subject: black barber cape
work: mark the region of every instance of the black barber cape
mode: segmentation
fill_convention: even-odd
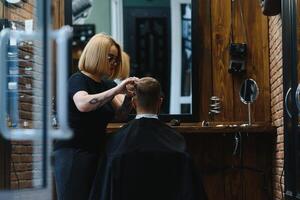
[[[185,151],[186,147],[184,138],[174,130],[157,119],[151,118],[142,118],[133,120],[121,128],[118,133],[114,135],[108,143],[106,155],[97,173],[90,197],[90,200],[184,200],[206,199],[202,183],[196,174],[189,156]]]

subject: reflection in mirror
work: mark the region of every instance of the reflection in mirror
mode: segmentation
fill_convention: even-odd
[[[74,33],[75,39],[73,42],[73,72],[77,70],[77,63],[83,48],[86,43],[91,36],[96,33],[105,32],[112,35],[120,44],[130,57],[130,75],[140,77],[151,76],[160,81],[164,95],[164,102],[161,113],[164,114],[192,114],[192,55],[192,5],[191,0],[105,0],[98,1],[83,0],[73,0],[72,2]]]
[[[243,83],[240,89],[240,98],[243,103],[248,105],[248,123],[246,124],[241,125],[244,126],[250,126],[252,125],[251,116],[251,103],[252,103],[257,99],[259,92],[259,90],[256,82],[252,79],[246,79]]]

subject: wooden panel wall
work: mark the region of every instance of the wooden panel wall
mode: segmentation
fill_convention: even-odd
[[[199,7],[199,20],[200,38],[199,45],[202,49],[199,53],[200,60],[199,63],[200,73],[199,77],[201,106],[200,111],[200,120],[209,120],[208,111],[210,101],[208,100],[212,95],[220,97],[222,106],[221,113],[213,118],[214,121],[237,122],[243,122],[247,121],[247,106],[240,101],[239,92],[242,82],[247,78],[253,78],[257,83],[260,91],[257,101],[252,104],[252,117],[253,121],[270,123],[270,93],[269,70],[268,22],[267,17],[262,15],[261,9],[258,1],[236,0],[231,4],[231,0],[222,1],[216,0],[200,0]],[[233,30],[234,42],[246,42],[248,46],[248,54],[245,74],[232,74],[228,73],[230,59],[229,52],[231,20],[233,25]],[[243,16],[243,23],[241,13]],[[246,35],[244,34],[245,29]]]
[[[199,41],[198,43],[199,47],[199,84],[200,86],[198,91],[200,95],[199,96],[201,104],[199,105],[200,109],[199,113],[200,115],[200,120],[208,119],[208,115],[209,109],[208,105],[209,103],[209,97],[212,96],[212,86],[211,88],[213,82],[212,77],[212,70],[211,63],[212,59],[211,42],[211,0],[200,0],[198,4],[199,5],[198,10],[198,19],[199,23],[198,27]]]
[[[274,144],[274,134],[268,133],[252,133],[248,135],[247,133],[241,133],[241,139],[235,155],[233,155],[235,145],[235,133],[229,134],[215,134],[211,133],[203,134],[184,134],[187,144],[188,149],[194,160],[198,171],[201,174],[205,190],[209,199],[214,200],[267,200],[272,199],[272,155]]]

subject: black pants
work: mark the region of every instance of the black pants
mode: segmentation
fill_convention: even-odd
[[[99,156],[98,154],[88,152],[84,150],[80,149],[69,148],[65,148],[54,151],[54,169],[56,185],[58,200],[87,200],[89,196],[92,185],[95,177]]]

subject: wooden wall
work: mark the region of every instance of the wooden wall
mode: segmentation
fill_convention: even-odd
[[[198,4],[199,38],[199,53],[196,52],[199,59],[199,81],[200,121],[205,120],[219,122],[244,123],[248,120],[247,111],[247,106],[240,101],[239,92],[242,82],[247,78],[252,78],[257,82],[259,89],[259,95],[256,102],[252,103],[252,120],[267,125],[271,125],[271,118],[269,56],[268,19],[263,15],[258,1],[236,0],[231,6],[231,0],[199,0]],[[266,199],[272,199],[272,157],[274,150],[274,135],[269,133],[243,134],[242,138],[243,142],[241,154],[234,156],[232,154],[234,146],[234,138],[236,133],[228,134],[212,134],[214,133],[200,134],[196,133],[191,135],[185,134],[188,148],[197,165],[198,170],[202,172],[204,185],[208,195],[209,199],[224,199],[234,200],[247,199],[251,200]],[[248,54],[245,74],[230,74],[228,71],[230,59],[229,55],[230,33],[231,18],[232,16],[234,42],[247,42],[248,48]],[[221,98],[222,109],[220,114],[212,118],[208,115],[211,96],[217,96]],[[239,6],[241,6],[244,20],[244,24],[247,37],[245,36],[242,23]]]
[[[212,95],[220,97],[222,106],[221,113],[214,118],[214,121],[231,122],[245,122],[247,119],[247,106],[240,101],[239,92],[243,80],[247,78],[252,78],[257,82],[259,89],[259,95],[257,101],[252,104],[252,119],[256,122],[261,122],[270,123],[270,94],[269,69],[268,23],[267,17],[262,15],[261,9],[258,1],[236,0],[231,6],[231,0],[224,1],[216,0],[199,0],[199,35],[200,39],[199,44],[200,48],[199,57],[199,65],[200,71],[199,76],[200,92],[200,120],[209,120],[208,111],[210,101],[208,100]],[[247,42],[248,48],[248,54],[245,74],[232,74],[228,73],[228,68],[230,59],[229,53],[231,18],[232,16],[234,42]],[[244,21],[242,22],[239,4],[240,3]],[[244,32],[245,29],[247,37]]]
[[[271,200],[273,195],[272,192],[272,155],[274,144],[274,134],[270,133],[253,133],[249,134],[245,133],[229,133],[224,134],[220,133],[201,133],[203,134],[195,133],[183,134],[186,140],[188,150],[192,156],[198,171],[201,174],[204,187],[209,200]],[[238,134],[240,142],[235,155],[233,155],[235,147],[235,135]]]

